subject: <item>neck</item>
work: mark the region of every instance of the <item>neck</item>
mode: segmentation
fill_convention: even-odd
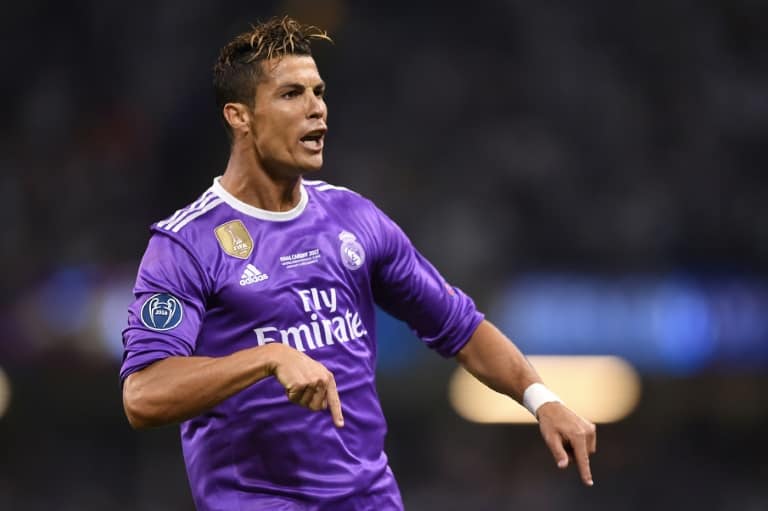
[[[240,144],[234,144],[225,171],[220,181],[221,186],[239,200],[254,207],[270,211],[288,211],[297,205],[300,200],[300,187],[301,179],[300,175],[290,176],[282,176],[267,170],[252,148],[245,148]]]

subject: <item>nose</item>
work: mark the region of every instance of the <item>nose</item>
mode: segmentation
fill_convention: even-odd
[[[325,118],[326,113],[327,109],[325,102],[322,96],[317,96],[313,94],[310,94],[307,117],[311,119],[321,119]]]

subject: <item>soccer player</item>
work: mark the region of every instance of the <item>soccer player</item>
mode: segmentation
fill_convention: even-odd
[[[213,71],[216,95],[232,145],[226,171],[194,202],[155,224],[139,269],[128,324],[123,335],[125,350],[121,373],[125,413],[134,428],[144,428],[181,422],[182,446],[193,498],[200,510],[402,510],[401,496],[383,450],[386,426],[373,381],[377,349],[374,318],[375,304],[408,323],[428,346],[444,357],[453,357],[485,384],[524,403],[538,418],[540,430],[559,467],[567,467],[571,454],[586,485],[592,485],[588,456],[596,450],[595,427],[559,402],[511,341],[485,319],[468,296],[449,284],[418,252],[398,226],[367,199],[350,190],[303,177],[321,168],[327,124],[324,85],[310,51],[310,41],[328,39],[324,32],[287,18],[274,18],[237,37],[222,49]]]

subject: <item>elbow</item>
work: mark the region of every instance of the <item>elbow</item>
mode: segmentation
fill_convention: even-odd
[[[152,427],[151,423],[147,417],[140,414],[135,410],[132,409],[125,405],[125,412],[128,422],[132,429],[139,431],[140,430],[148,429]]]
[[[478,361],[482,359],[480,351],[482,347],[483,341],[478,334],[478,332],[483,325],[481,324],[465,345],[455,354],[455,360],[468,371],[474,373],[477,369],[474,367],[478,365]]]
[[[458,363],[466,368],[467,364],[469,363],[470,355],[468,355],[469,348],[465,345],[460,351],[456,353],[455,358]]]
[[[154,414],[150,405],[150,400],[147,395],[146,386],[142,384],[141,378],[137,372],[128,376],[125,381],[123,387],[123,406],[126,417],[131,427],[136,430],[141,430],[150,428],[161,425],[161,421]]]
[[[150,428],[149,424],[145,421],[136,415],[126,412],[127,419],[131,428],[137,431],[148,429]]]

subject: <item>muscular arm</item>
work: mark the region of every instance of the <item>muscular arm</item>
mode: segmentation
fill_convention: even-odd
[[[528,386],[534,383],[540,383],[541,379],[535,370],[515,345],[510,341],[490,322],[484,320],[475,331],[470,340],[459,352],[456,358],[469,372],[486,385],[496,391],[507,395],[522,403],[523,393]]]
[[[123,388],[123,400],[126,416],[133,427],[139,429],[164,425],[189,419],[211,408],[232,395],[265,378],[274,375],[286,389],[288,399],[312,410],[318,410],[330,407],[335,424],[340,428],[343,424],[340,404],[333,375],[323,366],[309,357],[283,344],[269,344],[247,349],[220,358],[200,357],[168,357],[126,377]]]
[[[471,373],[490,388],[507,395],[522,403],[525,390],[533,383],[541,383],[540,377],[518,349],[507,337],[488,321],[483,321],[474,332],[469,341],[457,354],[457,360]],[[559,468],[567,468],[569,461],[569,453],[575,458],[581,477],[585,484],[592,486],[593,482],[589,462],[589,455],[596,451],[596,431],[594,425],[577,415],[561,403],[549,402],[540,406],[536,412],[542,436],[552,453]]]

